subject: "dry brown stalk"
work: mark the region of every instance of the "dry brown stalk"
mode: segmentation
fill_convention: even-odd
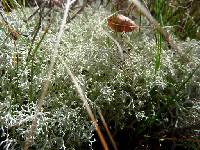
[[[102,114],[100,109],[98,107],[98,112],[104,127],[105,128],[108,135],[110,139],[113,146],[114,150],[118,150],[116,143],[113,137],[112,136],[112,135],[106,122]]]

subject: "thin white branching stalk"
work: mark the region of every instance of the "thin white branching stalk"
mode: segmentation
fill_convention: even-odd
[[[113,138],[108,126],[101,112],[100,108],[96,108],[98,109],[98,113],[100,117],[104,127],[105,128],[108,135],[110,139],[113,146],[114,150],[118,150],[116,143]]]
[[[42,110],[42,106],[44,102],[44,99],[48,91],[49,83],[51,79],[53,70],[56,60],[58,53],[59,44],[63,33],[64,33],[64,27],[66,23],[67,18],[70,7],[76,0],[70,1],[72,0],[67,0],[67,1],[66,5],[65,3],[64,16],[61,23],[56,42],[52,56],[50,64],[48,71],[47,78],[44,82],[44,83],[41,96],[40,97],[37,102],[37,106],[35,112],[35,114],[32,120],[32,124],[25,142],[24,148],[22,149],[27,150],[31,144],[33,140],[34,133],[36,129],[37,125],[38,118],[37,118],[39,114]]]
[[[59,60],[61,61],[65,68],[70,78],[74,85],[77,92],[78,93],[80,98],[84,104],[85,107],[88,114],[99,137],[101,142],[104,149],[104,150],[108,150],[108,147],[104,137],[99,127],[94,115],[93,114],[91,109],[88,103],[86,96],[85,96],[83,91],[78,83],[77,79],[75,77],[66,63],[61,56],[59,56]]]
[[[116,45],[118,49],[120,56],[121,61],[123,62],[124,60],[124,56],[122,48],[117,40],[113,39],[115,38],[111,36],[108,32],[104,31],[103,31]]]
[[[139,0],[128,0],[133,3],[134,3],[134,4],[138,9],[139,11],[140,9],[141,14],[143,14],[153,25],[163,36],[165,40],[173,49],[175,51],[179,54],[181,53],[177,46],[176,45],[170,37],[170,35],[161,27],[159,23],[155,20],[147,9],[147,8],[144,7]]]

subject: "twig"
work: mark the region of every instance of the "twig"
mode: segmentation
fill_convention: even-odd
[[[33,14],[30,15],[27,20],[24,21],[27,22],[33,18],[38,12],[41,8],[40,7],[36,9],[33,13]]]
[[[79,94],[80,98],[83,102],[87,111],[88,114],[99,137],[101,142],[104,149],[104,150],[108,150],[108,147],[104,137],[101,131],[95,118],[89,105],[85,95],[84,94],[80,86],[77,81],[77,80],[65,62],[62,58],[63,57],[59,56],[60,61],[62,62],[66,69],[69,76],[70,76],[71,80],[75,86],[76,89],[78,94]]]
[[[59,44],[63,33],[64,33],[64,28],[70,7],[70,4],[73,4],[71,3],[76,1],[75,0],[71,1],[72,0],[68,0],[65,6],[64,16],[61,23],[59,32],[57,37],[58,37],[56,42],[54,50],[52,56],[51,62],[49,67],[46,81],[44,83],[41,96],[40,97],[37,102],[37,106],[34,117],[33,118],[31,127],[28,133],[28,135],[26,139],[25,144],[23,149],[25,150],[29,150],[28,149],[32,142],[35,130],[36,130],[37,125],[38,115],[42,110],[42,106],[44,102],[44,99],[46,95],[48,90],[49,84],[52,74],[53,70],[56,60],[57,57]]]
[[[160,25],[152,16],[148,10],[139,2],[141,1],[135,0],[131,0],[131,2],[135,4],[136,7],[140,10],[141,14],[143,14],[153,25],[163,36],[166,42],[177,52],[179,53],[177,54],[181,54],[180,50],[178,48],[171,38],[170,37],[170,36]]]
[[[123,51],[118,41],[113,38],[110,34],[105,31],[104,32],[116,45],[118,49],[122,63],[124,60],[124,56]]]
[[[174,137],[170,138],[164,137],[165,138],[160,138],[160,140],[167,140],[174,141],[185,142],[189,142],[200,143],[200,139],[184,138],[178,138]]]
[[[113,146],[114,150],[118,150],[116,143],[113,138],[108,126],[101,112],[100,108],[96,108],[98,109],[98,112],[104,127],[105,128],[108,135],[110,139]]]
[[[44,10],[43,8],[41,11],[40,9],[39,16],[39,20],[37,26],[36,26],[34,31],[33,32],[31,36],[33,36],[32,40],[31,38],[31,43],[30,47],[28,51],[28,55],[26,61],[27,63],[29,60],[29,58],[31,54],[32,48],[32,47],[37,36],[41,27],[42,22],[42,18],[44,17],[42,17]]]
[[[83,11],[84,11],[85,8],[87,4],[87,1],[84,2],[84,3],[78,11],[71,17],[67,20],[67,23],[71,22],[74,18],[75,20],[75,17]]]

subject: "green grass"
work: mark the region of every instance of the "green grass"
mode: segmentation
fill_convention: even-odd
[[[171,129],[175,126],[180,127],[195,123],[193,120],[198,120],[199,116],[196,106],[200,105],[197,103],[187,111],[183,104],[187,100],[198,99],[200,88],[199,68],[200,56],[198,50],[200,47],[199,41],[195,40],[181,41],[175,39],[182,52],[181,56],[174,55],[173,50],[169,50],[164,44],[161,35],[155,33],[149,29],[144,29],[139,32],[127,33],[122,37],[115,37],[123,49],[127,53],[124,53],[125,61],[121,63],[117,45],[105,33],[113,34],[106,25],[105,19],[109,14],[105,9],[95,10],[91,8],[87,8],[83,14],[79,15],[67,25],[59,47],[59,54],[74,73],[87,97],[95,115],[98,119],[97,106],[101,109],[107,123],[114,122],[116,130],[120,131],[130,126],[136,129],[135,135],[143,136],[145,135],[152,136],[150,129],[159,124],[162,129]],[[12,131],[7,139],[14,140],[12,144],[15,150],[23,146],[36,106],[36,101],[40,97],[43,83],[47,75],[51,55],[54,50],[57,33],[60,22],[60,15],[58,12],[53,14],[53,23],[47,33],[41,29],[32,46],[31,54],[27,54],[30,47],[30,42],[27,38],[22,36],[16,41],[17,45],[14,47],[12,39],[8,38],[4,43],[0,45],[1,51],[0,59],[1,63],[0,68],[1,76],[0,81],[1,85],[0,98],[1,125]],[[80,149],[84,142],[89,142],[91,136],[94,129],[91,123],[80,99],[61,62],[57,60],[48,92],[46,96],[43,111],[40,115],[34,141],[32,148],[41,149],[58,149],[62,147]],[[22,14],[14,14],[8,19],[21,31],[31,35],[37,21],[33,19],[29,26],[21,20]],[[15,63],[12,62],[14,53],[18,54],[20,59]],[[1,41],[5,40],[6,34],[1,30],[0,37]],[[44,20],[44,28],[48,22]],[[134,124],[134,121],[139,122],[139,124]],[[27,13],[30,13],[27,8]],[[127,118],[134,118],[133,120]]]

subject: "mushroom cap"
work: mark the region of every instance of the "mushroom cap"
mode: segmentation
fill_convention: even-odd
[[[107,20],[108,21],[108,25],[113,31],[118,32],[131,32],[139,28],[139,27],[134,21],[127,17],[121,14],[117,14],[117,15],[110,16]]]

